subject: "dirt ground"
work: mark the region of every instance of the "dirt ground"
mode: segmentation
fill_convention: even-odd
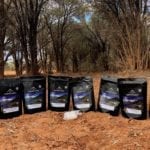
[[[85,113],[80,116],[76,120],[64,121],[63,118],[63,113],[54,112],[47,110],[49,111],[34,114],[30,115],[24,115],[11,119],[4,120],[0,120],[0,150],[47,150],[109,150],[141,150],[150,149],[150,120],[134,120],[123,118],[121,115],[117,117],[113,117],[105,113],[95,112],[91,112]],[[99,74],[92,74],[94,81],[95,99],[97,100],[99,88]],[[150,73],[148,72],[144,74],[142,73],[134,73],[130,74],[124,73],[117,75],[126,76],[144,76],[142,75],[149,77]]]

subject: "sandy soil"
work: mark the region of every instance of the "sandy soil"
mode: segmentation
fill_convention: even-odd
[[[15,76],[16,74],[16,72],[12,70],[6,70],[5,72],[4,70],[4,75],[7,76]]]
[[[107,114],[98,112],[90,112],[82,114],[77,120],[63,121],[63,111],[62,113],[47,111],[30,115],[24,115],[11,119],[4,120],[0,120],[0,150],[35,150],[52,150],[111,150],[137,150],[150,149],[150,143],[149,145],[150,135],[150,119],[139,121],[141,120],[132,120],[124,118],[121,115],[117,117],[113,117]],[[98,93],[99,89],[99,74],[95,74],[94,79],[95,99],[97,100]],[[131,75],[136,77],[136,73]],[[149,76],[148,72],[145,76]],[[143,76],[142,72],[140,76]]]

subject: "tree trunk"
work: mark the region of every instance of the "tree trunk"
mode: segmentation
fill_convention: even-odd
[[[15,65],[16,75],[19,76],[20,76],[20,74],[19,63],[17,59],[15,57]]]
[[[4,76],[4,59],[3,61],[4,57],[4,52],[3,54],[4,49],[4,45],[1,41],[0,43],[0,78],[3,78]]]
[[[78,63],[77,56],[75,52],[73,52],[72,55],[72,65],[73,69],[72,67],[73,72],[78,72]]]
[[[31,69],[30,73],[33,75],[35,75],[39,74],[39,70],[37,58],[37,50],[35,45],[33,45],[29,48],[32,48],[30,49],[31,55]]]
[[[57,72],[60,72],[60,67],[59,58],[57,56],[56,61],[56,68]]]
[[[35,75],[39,74],[39,70],[37,58],[37,34],[32,32],[36,32],[37,31],[32,31],[32,29],[31,27],[29,42],[29,50],[30,48],[29,52],[30,50],[31,60],[31,69],[30,73],[33,75]]]
[[[30,72],[30,67],[31,69],[29,60],[28,55],[27,47],[26,43],[24,44],[22,43],[22,52],[24,55],[25,62],[26,66],[26,73],[29,74]]]
[[[56,67],[57,72],[58,72],[62,71],[60,69],[60,56],[59,51],[57,46],[56,49],[53,45],[54,53],[55,57]]]
[[[4,0],[1,0],[0,3],[0,78],[3,78],[4,76],[4,48],[5,46],[4,47],[5,33],[6,30],[5,25],[5,13],[4,4]]]
[[[63,48],[60,48],[60,70],[62,74],[64,71],[64,57],[63,50],[64,52]]]

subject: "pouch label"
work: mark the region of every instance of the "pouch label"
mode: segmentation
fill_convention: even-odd
[[[128,108],[126,108],[125,111],[126,113],[138,115],[142,115],[142,111],[140,110]]]
[[[51,102],[52,107],[61,108],[61,107],[63,108],[67,105],[64,103],[57,103]]]
[[[28,110],[29,109],[33,109],[40,108],[42,107],[42,104],[31,104],[27,105]]]
[[[128,91],[128,93],[123,96],[123,99],[124,111],[129,114],[137,115],[141,116],[142,114],[143,106],[144,108],[143,103],[144,97],[142,95],[142,89],[140,88],[134,88],[136,89],[132,89]]]
[[[76,108],[81,109],[88,109],[92,106],[91,97],[91,89],[90,85],[86,84],[80,84],[82,85],[77,85],[77,86],[73,88],[74,93],[73,98],[74,96],[74,101]]]
[[[10,113],[19,111],[19,107],[13,107],[11,108],[5,108],[3,109],[3,113]]]
[[[120,102],[119,101],[119,97],[118,93],[107,91],[103,92],[100,96],[100,99],[99,106],[103,109],[111,111],[114,111],[118,106]]]
[[[51,92],[50,93],[50,103],[52,107],[57,107],[55,108],[64,107],[66,106],[66,104],[68,97],[68,92],[64,90],[60,90],[62,89],[58,90],[54,90]]]
[[[102,108],[107,110],[114,111],[115,110],[115,106],[113,106],[106,104],[101,103],[100,106]]]
[[[19,111],[19,103],[18,94],[14,91],[11,89],[8,90],[8,91],[1,96],[0,95],[0,99],[1,111],[4,113],[10,113]]]
[[[125,96],[124,98],[123,96],[124,110],[125,112],[131,114],[142,115],[143,104],[142,100],[143,102],[143,97],[141,96]]]
[[[83,108],[87,109],[91,107],[91,106],[90,102],[89,104],[76,104],[76,107],[79,109],[85,109]]]
[[[34,87],[32,87],[31,90],[27,91],[24,95],[25,99],[25,103],[28,109],[32,109],[41,108],[42,106],[43,97],[44,93],[44,89],[43,88],[39,89],[37,89]]]

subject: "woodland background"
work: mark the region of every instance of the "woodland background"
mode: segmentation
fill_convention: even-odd
[[[22,75],[24,73],[34,75],[41,73],[47,74],[53,72],[84,72],[109,71],[116,72],[126,70],[146,70],[150,69],[150,0],[0,0],[0,78],[4,77],[4,70],[11,69],[15,70],[17,76]],[[8,62],[9,58],[13,59],[11,63]]]

